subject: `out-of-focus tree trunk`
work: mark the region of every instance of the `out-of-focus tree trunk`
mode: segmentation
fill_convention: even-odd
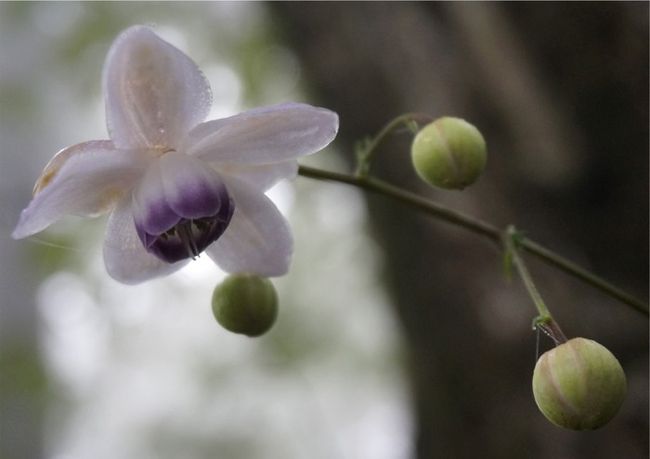
[[[271,8],[278,28],[301,59],[304,72],[320,103],[340,113],[341,131],[338,142],[350,155],[352,142],[378,130],[389,119],[407,110],[465,117],[479,126],[488,140],[490,155],[487,172],[478,184],[462,193],[433,191],[420,184],[409,166],[408,135],[395,136],[379,154],[371,170],[383,178],[503,226],[514,221],[530,236],[641,296],[646,297],[648,249],[648,142],[648,4],[514,4],[442,3],[273,3]],[[368,196],[375,235],[386,256],[386,276],[409,348],[408,368],[413,386],[418,458],[647,457],[648,402],[647,319],[557,271],[531,261],[531,267],[543,293],[568,335],[594,338],[618,355],[629,376],[629,396],[619,416],[607,427],[591,435],[565,432],[546,422],[535,407],[530,388],[536,340],[529,327],[535,311],[518,282],[509,284],[504,280],[496,247],[437,221],[429,220],[385,199]]]

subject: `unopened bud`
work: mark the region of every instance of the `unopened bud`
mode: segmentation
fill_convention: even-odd
[[[462,119],[451,117],[442,117],[425,126],[414,138],[411,149],[412,160],[416,171],[423,180],[434,186],[447,189],[462,189],[476,181],[484,169],[487,158],[487,150],[485,140],[476,127]]]
[[[277,294],[273,285],[269,280],[255,275],[241,274],[231,275],[215,288],[212,298],[212,307],[214,315],[218,322],[229,331],[253,337],[262,335],[270,329],[276,320],[278,308]]]
[[[545,417],[558,426],[574,430],[593,430],[601,427],[611,420],[618,411],[625,397],[626,391],[626,380],[624,372],[616,357],[605,347],[594,341],[583,338],[574,338],[543,354],[535,366],[533,377],[533,390],[535,401]]]

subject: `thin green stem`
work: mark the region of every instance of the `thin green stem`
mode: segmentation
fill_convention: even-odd
[[[354,176],[300,165],[299,175],[314,179],[343,183],[397,200],[414,209],[446,222],[466,229],[476,234],[481,235],[495,243],[501,244],[502,232],[496,227],[479,219],[451,209],[390,184],[374,178]],[[550,250],[527,238],[522,238],[519,242],[520,247],[529,253],[533,254],[546,263],[559,269],[570,275],[583,281],[611,297],[616,299],[647,316],[649,311],[647,304],[619,288]]]
[[[424,198],[378,179],[366,177],[358,177],[340,173],[322,170],[300,165],[299,170],[299,175],[315,179],[345,183],[356,187],[387,196],[425,213],[452,224],[463,227],[469,230],[482,235],[498,243],[500,239],[500,231],[495,227],[487,223]]]
[[[416,122],[429,122],[434,119],[430,115],[419,113],[406,113],[395,118],[385,125],[376,136],[371,139],[368,144],[364,146],[358,154],[356,174],[357,177],[366,177],[369,172],[370,162],[379,145],[384,141],[386,137],[400,127],[409,123]]]
[[[540,327],[546,334],[552,338],[557,345],[567,341],[566,337],[550,312],[537,288],[529,271],[524,261],[519,252],[521,237],[514,226],[510,225],[503,234],[503,244],[506,250],[507,256],[511,258],[514,266],[522,280],[526,289],[534,304],[539,314],[534,323],[535,328]]]
[[[507,229],[504,235],[504,244],[509,256],[512,257],[513,263],[518,272],[536,307],[541,318],[551,318],[552,316],[535,285],[525,263],[519,254],[516,240],[519,235],[511,224]]]

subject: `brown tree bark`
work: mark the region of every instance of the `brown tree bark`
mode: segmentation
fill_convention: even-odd
[[[273,3],[271,7],[278,28],[301,59],[304,73],[320,103],[340,113],[341,129],[338,143],[352,158],[351,145],[400,113],[413,111],[465,117],[481,128],[491,150],[487,172],[477,185],[462,193],[434,191],[419,183],[408,161],[409,135],[393,136],[380,152],[371,170],[385,179],[502,226],[515,221],[528,235],[645,298],[648,274],[648,104],[648,4],[612,4],[344,3]],[[518,282],[506,283],[500,269],[500,255],[495,247],[459,230],[421,216],[383,198],[367,196],[375,235],[386,256],[385,276],[400,318],[409,351],[408,371],[412,381],[417,458],[648,457],[648,332],[646,318],[556,271],[532,261],[531,267],[544,296],[568,335],[594,338],[611,349],[620,359],[629,377],[629,396],[619,416],[605,429],[589,435],[567,432],[550,425],[536,409],[530,388],[536,340],[529,327],[535,310]]]

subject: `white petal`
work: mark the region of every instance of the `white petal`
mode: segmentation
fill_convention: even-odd
[[[136,151],[123,151],[113,149],[110,142],[96,141],[83,143],[61,151],[48,165],[35,187],[36,194],[26,209],[22,211],[19,222],[12,236],[18,239],[37,233],[67,214],[94,215],[107,211],[125,192],[129,191],[144,169],[147,160],[145,153]]]
[[[235,177],[262,191],[266,191],[283,179],[292,179],[296,177],[298,169],[298,164],[295,159],[276,163],[260,165],[236,164],[237,163],[221,164],[218,165],[220,174]]]
[[[142,26],[134,26],[121,33],[113,43],[106,60],[103,78],[108,129],[112,139],[119,148],[175,148],[184,135],[207,116],[211,105],[211,96],[209,84],[195,63],[181,51],[161,39],[149,28]]]
[[[110,276],[120,282],[127,284],[137,284],[150,279],[167,275],[179,269],[188,262],[184,260],[173,264],[166,263],[146,251],[136,233],[133,217],[130,197],[125,197],[118,205],[110,216],[107,227],[103,250],[105,267]]]
[[[235,202],[235,212],[229,225],[224,234],[213,244],[206,251],[211,258],[224,270],[231,273],[251,273],[263,276],[280,276],[285,274],[288,270],[293,249],[293,241],[290,228],[286,220],[278,210],[270,199],[261,192],[241,181],[230,179],[225,182]]]
[[[297,103],[285,103],[251,110],[229,118],[203,123],[197,126],[189,133],[183,148],[187,153],[209,161],[224,163],[234,162],[252,164],[265,164],[283,161],[319,151],[333,140],[338,130],[338,115],[330,110]]]

